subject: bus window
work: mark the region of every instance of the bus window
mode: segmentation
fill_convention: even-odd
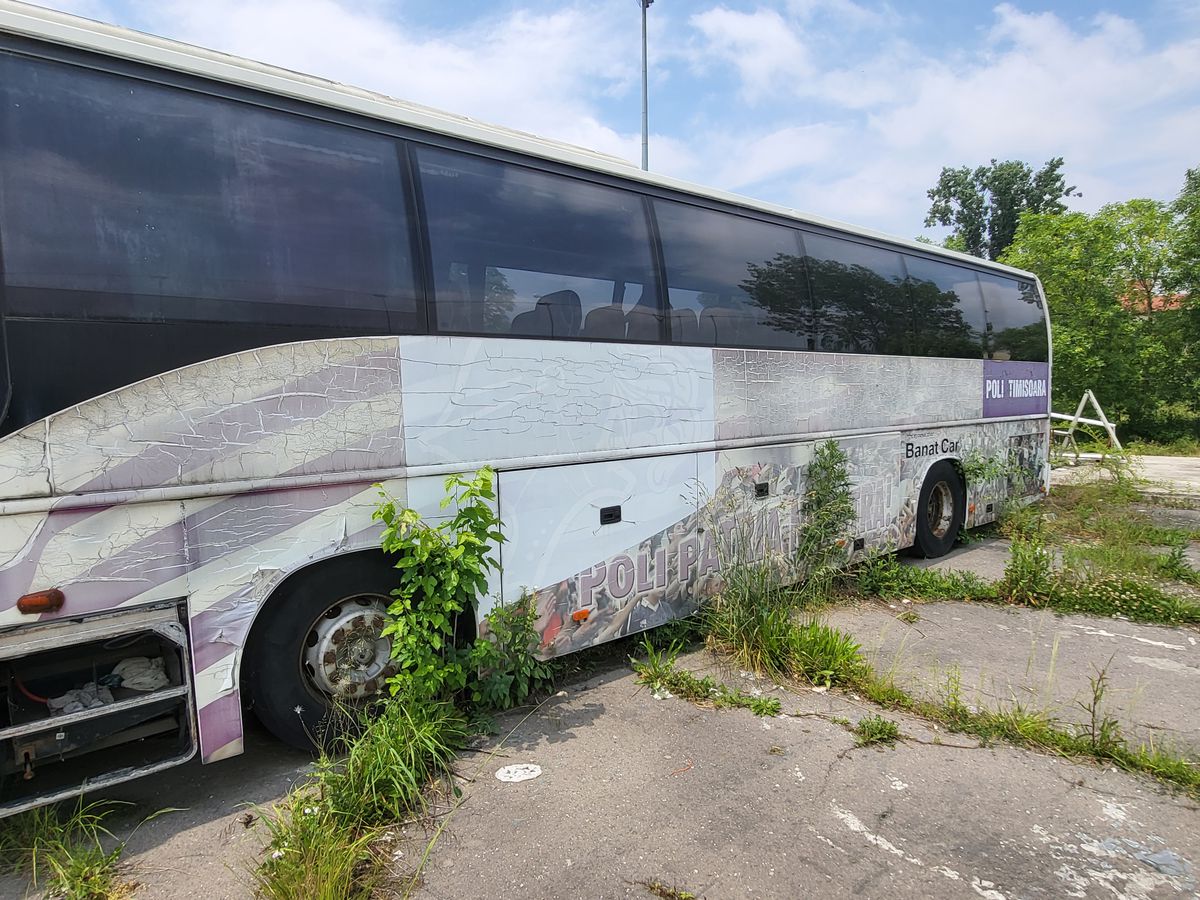
[[[416,148],[433,262],[436,319],[438,331],[535,337],[658,340],[660,334],[650,237],[640,195],[494,160],[428,147]],[[619,290],[626,280],[652,286],[650,290]]]
[[[0,54],[0,135],[5,151],[0,167],[0,224],[21,223],[6,230],[5,258],[10,314],[17,317],[83,319],[155,323],[188,322],[329,326],[337,333],[386,333],[391,325],[407,331],[418,325],[401,170],[393,139],[276,111],[116,75]]]
[[[909,302],[919,330],[914,355],[946,357],[977,358],[984,356],[985,319],[981,291],[974,271],[938,260],[906,255],[905,262],[908,275]]]
[[[654,204],[666,266],[673,341],[719,346],[806,349],[810,330],[807,282],[797,231],[760,221],[678,203],[656,200]]]
[[[1048,340],[1044,311],[1034,283],[988,273],[979,273],[978,277],[982,288],[990,337],[990,358],[998,360],[1014,360],[1044,362],[1048,360]]]
[[[815,305],[820,313],[819,326],[822,338],[818,349],[858,353],[907,354],[914,341],[916,326],[905,294],[904,273],[900,256],[896,251],[835,237],[805,232],[804,240]]]

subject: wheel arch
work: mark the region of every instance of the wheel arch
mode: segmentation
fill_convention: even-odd
[[[356,564],[377,567],[381,570],[394,565],[381,548],[375,547],[350,550],[337,553],[312,557],[289,569],[280,577],[276,578],[263,598],[256,606],[245,638],[237,653],[237,679],[244,705],[249,697],[245,689],[249,671],[253,666],[255,645],[273,614],[286,601],[287,597],[296,587],[317,574],[336,567]]]

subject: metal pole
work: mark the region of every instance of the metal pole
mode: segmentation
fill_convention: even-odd
[[[642,43],[642,154],[641,169],[648,172],[648,76],[647,53],[647,11],[653,0],[638,0],[641,7]]]

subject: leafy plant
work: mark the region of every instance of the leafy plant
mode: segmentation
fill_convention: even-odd
[[[801,591],[809,597],[826,598],[836,574],[845,564],[849,556],[848,547],[856,514],[848,473],[848,458],[836,441],[830,440],[819,445],[807,470],[805,492],[801,508],[802,518],[795,552],[798,568],[803,576]]]
[[[392,637],[392,656],[399,668],[391,681],[391,690],[415,700],[442,698],[462,690],[467,685],[470,650],[454,645],[455,621],[486,592],[489,572],[499,569],[492,550],[504,540],[494,502],[493,471],[485,466],[469,479],[455,473],[444,480],[447,495],[441,502],[442,509],[455,506],[455,515],[434,525],[427,524],[414,509],[403,507],[387,494],[373,515],[385,524],[380,542],[384,551],[395,556],[401,580],[389,609],[390,620],[383,633]]]
[[[878,553],[867,557],[851,569],[847,576],[847,583],[856,593],[888,600],[981,600],[996,599],[996,588],[973,573],[961,571],[944,571],[904,564],[892,553]]]
[[[803,624],[794,624],[788,635],[787,660],[788,673],[794,677],[801,677],[815,684],[830,686],[851,681],[861,672],[863,664],[860,645],[844,633],[815,619],[811,619]]]
[[[382,876],[382,862],[370,848],[381,832],[374,829],[356,829],[323,802],[315,785],[289,793],[269,814],[261,816],[270,836],[265,858],[252,874],[257,896],[272,900],[364,900],[371,897]]]
[[[531,597],[523,596],[517,604],[510,606],[496,606],[485,618],[485,634],[474,643],[469,659],[472,670],[477,674],[471,681],[470,691],[472,702],[491,709],[504,710],[523,703],[532,693],[550,687],[553,677],[551,665],[536,656],[539,638],[534,626],[537,616]]]

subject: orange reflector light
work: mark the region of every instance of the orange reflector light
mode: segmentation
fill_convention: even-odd
[[[55,588],[23,595],[17,602],[17,608],[23,614],[38,614],[58,611],[64,605],[65,597],[61,590]]]
[[[572,620],[576,622],[584,622],[589,618],[591,610],[590,608],[583,608],[573,612],[571,616]]]

